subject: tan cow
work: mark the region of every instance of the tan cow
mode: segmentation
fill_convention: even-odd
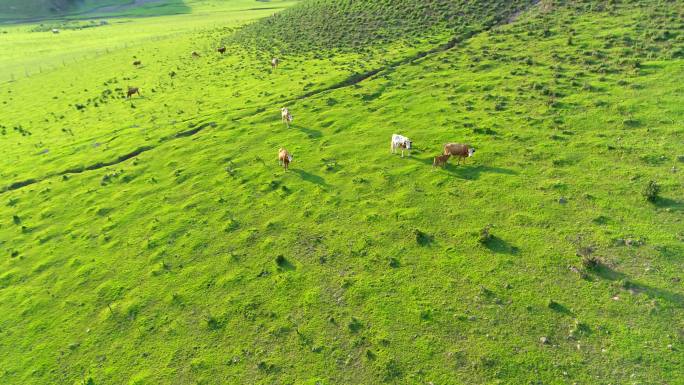
[[[476,150],[471,146],[467,144],[455,143],[449,143],[444,145],[444,152],[443,150],[444,155],[449,155],[453,156],[458,157],[458,164],[460,164],[460,160],[463,159],[465,165],[465,158],[472,157]]]
[[[280,148],[279,151],[278,155],[279,165],[283,166],[286,171],[289,167],[289,163],[293,160],[293,156],[284,148]]]
[[[451,155],[449,154],[445,154],[447,155],[443,155],[435,156],[433,160],[433,168],[440,166],[443,167],[445,166],[447,162]]]

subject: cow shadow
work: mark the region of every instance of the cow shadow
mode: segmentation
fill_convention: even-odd
[[[300,169],[292,169],[290,170],[298,175],[299,175],[302,180],[315,184],[325,187],[329,186],[328,185],[324,178],[318,175],[316,175]]]
[[[482,174],[492,173],[506,175],[519,175],[515,170],[500,167],[488,166],[479,164],[467,163],[462,162],[459,166],[455,161],[451,160],[443,167],[436,167],[435,170],[443,170],[451,175],[456,176],[462,179],[473,180],[479,179]],[[411,157],[409,159],[423,163],[432,167],[433,163],[433,157],[427,158]]]
[[[445,168],[447,172],[462,179],[473,180],[479,179],[482,174],[491,174],[514,175],[519,175],[516,171],[510,169],[499,167],[481,165],[465,164],[461,163],[460,165],[448,163]]]
[[[321,131],[292,124],[290,126],[291,128],[295,128],[307,135],[308,138],[313,139],[317,139],[322,137],[323,135]]]

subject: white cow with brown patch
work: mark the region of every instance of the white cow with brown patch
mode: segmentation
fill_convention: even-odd
[[[399,148],[401,151],[401,158],[404,154],[405,149],[410,157],[410,151],[412,147],[412,141],[408,138],[404,136],[397,134],[393,134],[391,141],[391,153],[396,153]]]
[[[285,107],[281,109],[281,121],[286,124],[289,129],[289,127],[291,122],[293,122],[293,117],[288,108],[286,107]]]

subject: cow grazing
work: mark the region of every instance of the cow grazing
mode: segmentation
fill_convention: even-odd
[[[143,63],[139,60],[137,60],[133,62],[133,65],[135,66],[139,66]]]
[[[288,108],[286,107],[285,107],[281,109],[281,118],[282,122],[286,124],[288,128],[290,127],[290,123],[293,122],[293,117]]]
[[[278,58],[274,58],[271,60],[272,70],[276,70],[279,64],[279,60]]]
[[[193,58],[199,58],[200,56],[200,54],[196,51],[192,51],[192,53],[191,54]]]
[[[128,87],[127,95],[126,97],[127,99],[131,98],[134,94],[138,94],[138,96],[141,96],[140,92],[138,87]]]
[[[412,141],[408,138],[397,134],[393,134],[391,141],[391,153],[396,153],[397,148],[401,149],[401,158],[404,154],[405,149],[410,157],[410,151],[412,147]]]
[[[444,152],[443,150],[444,155],[449,155],[453,156],[458,157],[458,164],[460,164],[460,160],[463,159],[465,164],[466,158],[471,157],[475,153],[475,149],[467,144],[453,143],[449,143],[444,145]]]
[[[286,171],[287,169],[288,171],[290,162],[292,162],[293,158],[293,156],[284,148],[280,148],[279,151],[278,155],[279,165],[283,166]]]
[[[51,32],[54,34],[59,34],[60,32],[60,30],[55,28],[56,29],[52,29]]]
[[[433,162],[433,168],[440,166],[440,167],[444,167],[447,163],[447,162],[451,155],[449,154],[445,154],[447,155],[439,155],[434,157]]]
[[[219,54],[224,54],[226,51],[226,47],[221,47],[217,49],[217,52],[221,53]]]

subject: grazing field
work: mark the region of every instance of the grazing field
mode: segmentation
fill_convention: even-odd
[[[186,2],[188,14],[110,19],[108,25],[60,32],[34,32],[38,24],[0,25],[0,110],[0,384],[16,384],[684,384],[684,7],[681,2],[645,1],[492,2],[463,13],[466,1],[418,0],[263,2],[243,0]],[[461,166],[452,158],[444,169],[431,167],[446,142],[468,142],[477,152]],[[390,155],[390,137],[396,133],[413,139],[411,155]],[[287,172],[278,166],[277,153],[282,146],[295,156]],[[281,122],[280,108],[287,106],[295,118],[289,129]],[[324,34],[294,32],[315,21]],[[418,28],[435,14],[449,22]],[[127,87],[140,87],[141,94],[126,100]],[[22,68],[51,67],[9,77]],[[270,59],[278,55],[281,65],[272,71]],[[386,26],[410,25],[404,33]]]

